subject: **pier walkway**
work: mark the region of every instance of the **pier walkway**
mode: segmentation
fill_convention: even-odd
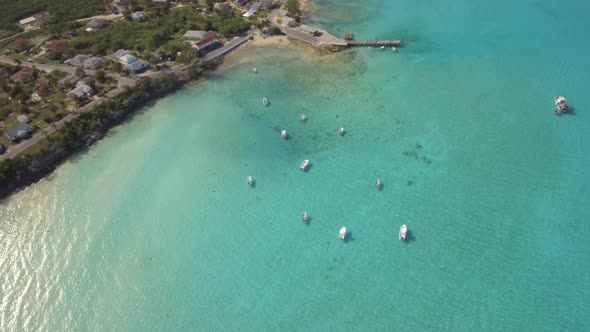
[[[275,9],[268,18],[272,25],[280,30],[289,37],[308,43],[317,48],[326,47],[333,50],[340,50],[352,46],[401,46],[401,40],[347,40],[335,37],[324,30],[310,26],[300,24],[295,22],[293,18],[287,16],[287,11],[283,9]]]

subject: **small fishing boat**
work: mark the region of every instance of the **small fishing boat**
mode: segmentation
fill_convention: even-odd
[[[306,118],[305,114],[302,114],[300,117],[300,121],[303,122],[307,121],[306,120]]]
[[[256,73],[257,73],[257,68],[255,67],[253,67],[253,72]]]
[[[309,163],[309,160],[305,159],[307,160],[305,160],[301,163],[300,168],[301,170],[305,170]]]
[[[286,130],[282,130],[281,133],[281,137],[285,139],[287,138],[287,132]]]
[[[393,46],[392,49],[393,52],[397,52],[397,50],[395,46]]]
[[[407,232],[407,227],[404,223],[400,228],[399,233],[399,240],[405,240]]]
[[[247,184],[250,186],[252,186],[253,180],[251,176],[248,176],[247,179]]]
[[[566,112],[569,108],[569,106],[567,105],[565,97],[561,96],[555,97],[555,100],[554,100],[556,107],[555,113],[558,114]]]
[[[342,126],[338,131],[339,135],[343,136],[345,132],[344,128]]]
[[[381,184],[380,179],[377,179],[375,183],[375,186],[378,190],[381,186]]]
[[[347,230],[345,226],[342,226],[342,227],[339,232],[339,238],[343,240],[346,238],[346,234]]]
[[[269,104],[268,100],[265,96],[262,100],[262,102],[264,106],[268,106]]]
[[[305,223],[307,221],[308,217],[307,213],[305,210],[302,215],[302,222]]]

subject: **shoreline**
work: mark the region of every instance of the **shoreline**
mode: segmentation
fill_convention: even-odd
[[[213,65],[203,71],[196,77],[188,79],[175,78],[180,82],[177,86],[165,92],[142,101],[140,105],[130,106],[123,117],[113,121],[98,133],[85,133],[94,135],[98,134],[98,138],[86,143],[82,140],[75,141],[70,149],[57,158],[49,158],[41,153],[28,155],[18,158],[4,160],[0,163],[5,167],[13,167],[18,175],[18,179],[10,179],[7,184],[0,189],[0,202],[21,191],[50,175],[63,163],[76,154],[106,137],[110,130],[120,124],[127,118],[131,117],[143,107],[202,79],[207,79],[207,75],[214,72],[224,65],[230,65],[249,55],[257,48],[271,48],[303,52],[318,59],[325,58],[327,54],[304,42],[291,38],[286,35],[280,35],[264,36],[260,31],[256,31],[252,40],[240,45],[225,55],[213,61]],[[302,18],[309,13],[310,0],[299,0]],[[31,171],[28,162],[40,164],[40,169],[35,172]],[[91,113],[97,110],[93,109]]]

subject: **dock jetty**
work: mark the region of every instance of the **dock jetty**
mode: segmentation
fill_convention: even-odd
[[[300,23],[293,18],[289,17],[286,10],[280,8],[274,10],[269,17],[270,24],[277,28],[287,36],[312,45],[315,48],[319,50],[326,50],[334,52],[339,51],[354,46],[400,46],[402,42],[396,39],[376,40],[354,40],[351,33],[347,33],[344,39],[336,37],[324,30]]]

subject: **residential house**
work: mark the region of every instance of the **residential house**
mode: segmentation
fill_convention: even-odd
[[[31,81],[33,77],[33,72],[30,68],[25,68],[10,76],[10,80],[16,83],[25,83]]]
[[[275,7],[273,0],[260,0],[261,7],[264,9],[271,9]]]
[[[99,65],[103,58],[86,55],[80,54],[68,60],[66,60],[66,63],[68,63],[73,66],[80,67],[88,69],[96,69],[100,66]]]
[[[261,3],[257,2],[253,3],[251,3],[249,10],[249,12],[254,13],[258,12],[261,8],[262,7]]]
[[[107,25],[107,21],[103,19],[95,19],[97,18],[93,19],[86,25],[88,28],[95,29],[100,29]]]
[[[19,20],[19,24],[24,26],[33,24],[36,20],[37,19],[33,16],[23,19]]]
[[[137,11],[139,12],[132,13],[130,16],[131,19],[136,22],[143,21],[145,20],[145,15],[143,11]]]
[[[209,32],[208,36],[199,41],[195,42],[192,47],[196,49],[197,51],[206,52],[207,48],[212,48],[217,44],[221,44],[221,42],[217,39],[216,38],[216,34],[213,32]]]
[[[84,83],[79,83],[81,84],[77,84],[76,88],[75,88],[66,94],[72,98],[80,100],[84,100],[90,97],[94,94],[94,90],[88,85]]]
[[[22,114],[17,117],[17,121],[20,123],[26,123],[30,122],[29,118],[24,114]]]
[[[11,142],[17,141],[26,137],[34,130],[27,124],[25,123],[19,123],[7,130],[5,133]]]
[[[139,59],[134,56],[130,54],[126,54],[119,58],[119,62],[121,62],[126,68],[135,73],[141,72],[145,70],[149,67],[149,64],[145,61],[141,59]]]
[[[227,2],[219,2],[214,4],[213,9],[218,12],[223,13],[227,13],[232,11],[233,9],[233,7]]]
[[[115,60],[119,60],[122,56],[129,54],[131,54],[131,51],[123,49],[120,49],[108,56],[108,58]]]
[[[26,49],[31,46],[31,41],[28,39],[19,38],[15,40],[9,45],[9,46],[19,52],[20,52]]]
[[[58,40],[52,40],[46,43],[43,47],[46,51],[50,51],[58,53],[61,53],[67,49],[69,43],[68,40],[60,39],[56,39]]]
[[[188,32],[187,30],[183,36],[184,39],[189,40],[193,40],[195,41],[200,40],[204,38],[208,35],[208,32],[206,31],[201,31],[189,30]]]
[[[49,84],[46,80],[42,79],[38,79],[35,83],[37,89],[37,93],[40,95],[46,95],[50,93],[51,89],[50,85]]]

